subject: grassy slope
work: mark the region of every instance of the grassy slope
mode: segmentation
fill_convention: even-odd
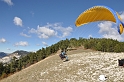
[[[99,75],[103,74],[107,76],[108,80],[107,78],[106,82],[123,82],[124,80],[124,68],[118,67],[117,63],[117,59],[122,58],[124,58],[124,53],[108,53],[98,52],[89,50],[77,49],[79,50],[68,51],[67,53],[70,60],[66,62],[61,61],[58,55],[60,53],[58,53],[55,55],[53,55],[35,64],[19,72],[14,74],[9,77],[2,80],[0,82],[99,82]]]

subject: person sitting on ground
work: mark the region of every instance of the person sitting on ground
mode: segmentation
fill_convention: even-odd
[[[68,58],[68,57],[66,53],[62,50],[60,55],[62,56],[60,56],[62,60],[63,60],[65,57],[67,62]]]

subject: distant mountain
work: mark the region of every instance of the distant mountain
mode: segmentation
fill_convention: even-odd
[[[0,58],[2,58],[6,56],[7,56],[7,54],[3,52],[0,52]]]
[[[11,54],[18,53],[18,55],[24,56],[30,53],[30,52],[22,50],[18,50],[14,52]]]
[[[3,52],[0,52],[0,62],[5,63],[7,63],[11,61],[11,58],[12,60],[14,56],[15,57],[18,59],[21,57],[26,55],[30,53],[30,52],[25,51],[21,50],[18,50],[10,54],[7,54]]]

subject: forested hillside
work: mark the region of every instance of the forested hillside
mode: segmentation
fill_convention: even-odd
[[[70,40],[68,39],[59,41],[59,42],[45,48],[42,48],[35,52],[32,52],[25,56],[19,59],[15,59],[17,58],[15,56],[12,61],[10,62],[12,63],[6,64],[0,63],[0,77],[1,79],[6,77],[25,68],[45,58],[55,53],[59,50],[61,49],[61,50],[63,49],[67,51],[69,47],[70,48],[77,48],[82,46],[86,49],[92,49],[97,51],[108,52],[124,52],[124,42],[118,42],[117,40],[101,38],[91,38],[87,39],[83,38],[75,39],[77,38],[71,38]]]

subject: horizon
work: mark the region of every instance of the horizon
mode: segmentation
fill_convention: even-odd
[[[0,52],[11,53],[18,50],[31,51],[36,51],[38,50],[46,47],[56,43],[62,40],[73,38],[74,38],[78,39],[79,37],[86,38],[92,37],[95,38],[109,38],[116,39],[119,41],[124,41],[124,32],[121,36],[117,31],[117,29],[115,23],[106,21],[96,22],[90,23],[77,28],[75,25],[75,22],[77,18],[81,13],[87,9],[100,4],[103,5],[107,6],[111,8],[119,13],[121,17],[123,22],[124,22],[124,15],[123,0],[117,1],[109,1],[105,0],[103,1],[95,0],[91,3],[88,3],[92,0],[67,0],[69,1],[55,0],[52,1],[48,0],[36,0],[38,1],[30,0],[23,0],[19,1],[11,0],[1,0],[0,3],[0,9],[1,13],[0,18],[0,29],[1,27],[0,34]]]

